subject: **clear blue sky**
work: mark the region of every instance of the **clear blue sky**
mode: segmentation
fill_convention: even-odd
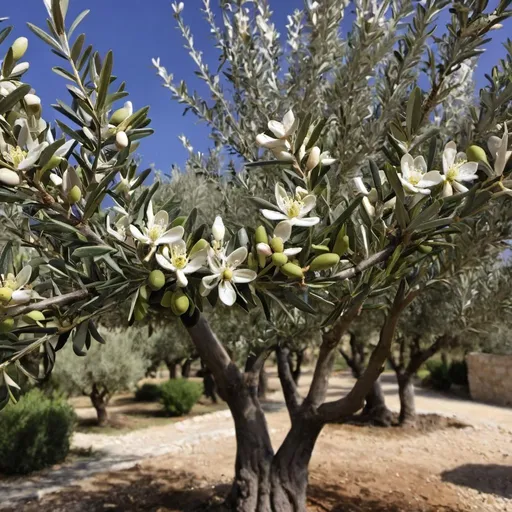
[[[183,132],[198,150],[205,150],[208,146],[208,130],[191,115],[182,116],[183,107],[170,99],[170,92],[162,87],[160,78],[156,76],[151,61],[151,57],[160,57],[163,65],[179,79],[192,80],[198,85],[192,61],[185,50],[179,33],[176,29],[170,0],[70,0],[69,21],[84,9],[92,9],[75,34],[85,32],[89,43],[103,55],[109,48],[114,50],[114,72],[121,79],[127,81],[127,89],[136,109],[149,103],[151,107],[150,115],[155,134],[141,143],[140,152],[144,166],[154,162],[157,168],[167,172],[172,163],[183,164],[187,154],[176,137]],[[52,66],[61,65],[62,61],[52,53],[48,47],[27,29],[25,22],[29,21],[41,27],[45,27],[46,12],[42,0],[19,0],[11,2],[2,1],[0,17],[8,16],[15,29],[9,37],[8,42],[19,36],[29,37],[30,45],[26,57],[30,62],[31,68],[25,79],[35,87],[38,95],[42,98],[47,119],[54,118],[49,105],[57,99],[69,100],[64,79],[51,72]],[[202,19],[200,8],[203,0],[184,0],[185,8],[183,15],[195,35],[196,46],[203,51],[208,62],[214,67],[217,56],[206,24]],[[481,59],[477,72],[477,84],[481,86],[485,83],[484,75],[505,53],[501,45],[512,25],[511,21],[504,29],[492,32],[494,39]],[[287,14],[303,4],[302,0],[272,0],[271,4],[275,12],[275,23],[284,38]],[[217,4],[217,0],[212,0],[211,5]]]

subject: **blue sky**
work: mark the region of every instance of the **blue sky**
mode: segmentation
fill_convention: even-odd
[[[86,32],[88,42],[104,55],[109,49],[114,49],[114,72],[121,79],[127,82],[127,89],[136,109],[146,105],[151,105],[150,115],[155,134],[142,143],[139,151],[146,166],[153,162],[157,169],[167,172],[173,162],[182,165],[187,155],[176,136],[184,132],[197,150],[205,150],[208,146],[208,129],[192,115],[182,116],[183,107],[170,99],[170,92],[162,87],[160,78],[156,76],[151,61],[151,57],[160,57],[163,65],[179,79],[184,79],[199,85],[195,76],[193,63],[184,49],[180,33],[176,30],[170,0],[70,0],[69,20],[85,9],[92,9],[76,34]],[[32,67],[24,79],[33,85],[45,106],[45,117],[52,120],[51,105],[57,98],[67,100],[66,81],[51,71],[52,66],[62,65],[62,61],[50,51],[49,47],[33,35],[25,26],[28,21],[45,28],[46,12],[42,0],[19,0],[15,2],[1,2],[0,17],[8,16],[15,29],[9,38],[8,42],[19,36],[29,37],[30,44],[26,57]],[[203,0],[185,0],[184,19],[192,27],[197,47],[203,51],[207,61],[214,67],[217,57],[206,23],[202,20],[200,10]],[[510,29],[510,21],[507,28],[492,33],[493,39],[477,70],[477,80],[479,87],[485,84],[484,76],[505,52],[501,45]],[[274,10],[276,25],[284,38],[285,34],[286,15],[302,5],[302,0],[272,0],[271,4]],[[213,6],[217,0],[211,0]]]

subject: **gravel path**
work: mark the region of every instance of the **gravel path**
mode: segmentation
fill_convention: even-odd
[[[20,500],[35,499],[88,478],[97,473],[133,467],[142,460],[176,453],[181,453],[179,458],[184,464],[190,454],[189,465],[198,453],[222,450],[221,444],[232,444],[234,429],[229,411],[221,411],[188,419],[168,425],[138,430],[119,436],[77,433],[73,439],[73,448],[92,449],[93,457],[39,473],[35,476],[0,481],[0,508],[5,508]],[[468,463],[495,462],[512,464],[512,409],[497,407],[442,395],[428,390],[417,389],[417,412],[428,412],[455,417],[474,426],[474,428],[450,433],[437,432],[422,440],[418,438],[414,448],[416,457],[428,452],[430,446],[440,444],[456,452],[458,447],[453,445],[458,439],[466,441],[464,458]],[[288,418],[280,392],[275,392],[270,395],[271,402],[266,405],[273,439],[278,442],[284,435],[288,427]],[[338,397],[349,390],[354,380],[346,374],[339,374],[331,379],[329,392],[330,398]],[[396,384],[392,375],[382,376],[384,390],[389,408],[397,411],[399,406]],[[434,459],[430,458],[432,471],[441,472],[455,466],[456,453],[452,465],[441,464],[437,467]],[[512,507],[512,496],[504,501],[498,496],[499,507],[494,510],[507,510],[506,505]],[[301,381],[301,389],[304,393],[312,376],[305,374]],[[270,386],[277,389],[278,385],[275,375],[271,375]],[[442,459],[449,461],[449,455],[432,450]],[[404,448],[397,439],[397,444],[400,454]],[[229,453],[229,465],[232,465],[232,453]],[[378,442],[374,448],[380,451]],[[462,490],[462,494],[472,491]]]

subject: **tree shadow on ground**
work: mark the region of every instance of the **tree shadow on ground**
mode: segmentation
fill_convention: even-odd
[[[441,473],[442,480],[456,485],[463,486],[478,490],[483,493],[497,495],[505,498],[512,499],[512,466],[499,465],[493,464],[465,464],[454,469]]]
[[[30,501],[5,509],[6,512],[22,511],[29,512],[101,512],[107,510],[114,512],[150,511],[181,512],[228,512],[222,503],[230,488],[230,484],[220,484],[214,485],[190,473],[147,467],[143,468],[136,466],[128,470],[107,473],[85,487],[74,486],[57,493],[45,496],[39,501]],[[414,496],[404,496],[400,493],[389,494],[384,497],[372,494],[370,489],[362,487],[358,496],[345,495],[342,488],[336,485],[325,485],[320,486],[314,485],[309,488],[308,510],[312,512],[330,511],[335,512],[434,512],[434,508],[426,503],[412,503]],[[445,507],[442,512],[460,512]]]

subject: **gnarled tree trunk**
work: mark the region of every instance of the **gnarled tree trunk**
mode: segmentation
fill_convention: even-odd
[[[411,374],[407,372],[403,372],[397,375],[398,385],[399,389],[400,407],[399,423],[402,425],[407,425],[414,426],[416,422],[416,416],[415,397],[413,380]]]
[[[366,396],[365,401],[365,406],[362,414],[368,418],[373,423],[378,426],[389,427],[392,423],[392,412],[386,407],[385,398],[382,388],[380,378],[374,382],[370,391]]]
[[[176,379],[177,377],[177,365],[178,365],[177,361],[173,360],[169,361],[170,360],[166,360],[165,362],[169,372],[169,379]]]
[[[92,404],[96,411],[97,417],[97,422],[98,426],[105,426],[108,422],[108,414],[107,410],[108,398],[109,398],[107,389],[100,391],[95,383],[93,384],[91,393],[89,395]]]
[[[186,378],[187,379],[190,377],[191,367],[195,359],[193,358],[187,358],[184,362],[181,367],[181,374],[182,378]]]

